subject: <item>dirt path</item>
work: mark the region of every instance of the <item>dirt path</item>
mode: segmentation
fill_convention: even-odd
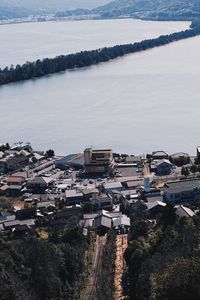
[[[115,269],[115,277],[114,281],[115,287],[115,300],[120,300],[124,299],[123,295],[122,282],[122,277],[124,269],[126,266],[125,261],[123,257],[125,251],[127,247],[128,243],[127,235],[118,235],[116,239],[116,250]]]
[[[102,256],[104,247],[106,243],[106,236],[97,236],[95,251],[93,259],[93,263],[92,270],[89,277],[84,298],[84,300],[94,300],[96,290],[96,286],[97,282],[99,268],[101,264],[102,260]]]

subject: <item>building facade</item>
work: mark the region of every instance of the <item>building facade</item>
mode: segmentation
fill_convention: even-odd
[[[88,173],[108,173],[112,171],[114,167],[114,163],[113,154],[111,149],[99,150],[94,150],[91,148],[86,148],[84,152],[84,160],[85,172]]]

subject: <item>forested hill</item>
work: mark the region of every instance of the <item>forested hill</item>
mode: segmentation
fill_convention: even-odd
[[[163,20],[190,20],[195,17],[199,17],[200,13],[200,0],[167,0],[169,1],[163,0],[116,0],[106,5],[93,10],[93,12],[97,13],[103,18],[110,18],[127,16],[131,17],[144,19]]]
[[[124,279],[124,290],[128,300],[144,300],[148,299],[155,300],[196,300],[200,299],[200,246],[199,242],[200,226],[200,216],[195,216],[191,218],[179,217],[175,214],[176,209],[172,205],[167,205],[163,211],[157,224],[148,232],[146,217],[142,220],[141,216],[137,221],[135,216],[129,236],[129,246],[126,251],[125,256],[128,268],[128,271]]]
[[[26,17],[30,15],[36,15],[52,13],[56,13],[57,11],[77,9],[77,8],[92,9],[100,5],[104,5],[110,1],[108,0],[42,0],[44,1],[36,0],[0,0],[0,20],[7,19]]]

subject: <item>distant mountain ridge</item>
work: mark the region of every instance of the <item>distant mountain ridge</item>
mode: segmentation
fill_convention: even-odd
[[[30,15],[46,14],[51,13],[56,13],[57,11],[68,10],[74,10],[78,8],[88,9],[92,9],[100,5],[105,5],[103,4],[109,3],[109,0],[41,0],[0,0],[0,19],[8,19],[26,17]]]
[[[110,2],[106,0],[44,0],[0,0],[0,19],[7,18],[11,18],[27,16],[31,14],[53,13],[57,17],[74,17],[78,16],[80,18],[86,15],[92,18],[97,18],[101,19],[108,18],[118,18],[127,17],[151,20],[189,20],[200,17],[200,0],[122,0],[117,0]]]

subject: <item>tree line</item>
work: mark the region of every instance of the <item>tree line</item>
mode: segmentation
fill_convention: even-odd
[[[200,221],[199,215],[188,218],[184,217],[178,217],[175,212],[177,210],[169,203],[164,209],[159,219],[150,230],[148,230],[147,221],[141,218],[137,221],[132,222],[132,227],[129,234],[129,245],[125,253],[125,258],[128,266],[128,270],[124,278],[124,292],[127,300],[165,300],[188,299],[195,300],[200,299],[200,256],[199,243]]]
[[[190,38],[196,36],[200,34],[200,26],[194,26],[184,31],[174,33],[167,35],[162,35],[157,38],[152,39],[148,39],[138,42],[128,44],[118,45],[111,47],[106,47],[94,50],[86,51],[82,51],[74,54],[62,55],[58,56],[54,58],[47,58],[33,62],[27,62],[22,65],[10,66],[0,70],[0,85],[8,84],[9,83],[31,79],[44,76],[50,74],[57,73],[63,71],[72,69],[85,67],[97,64],[101,62],[105,62],[128,54],[142,51],[171,43],[180,40]]]

